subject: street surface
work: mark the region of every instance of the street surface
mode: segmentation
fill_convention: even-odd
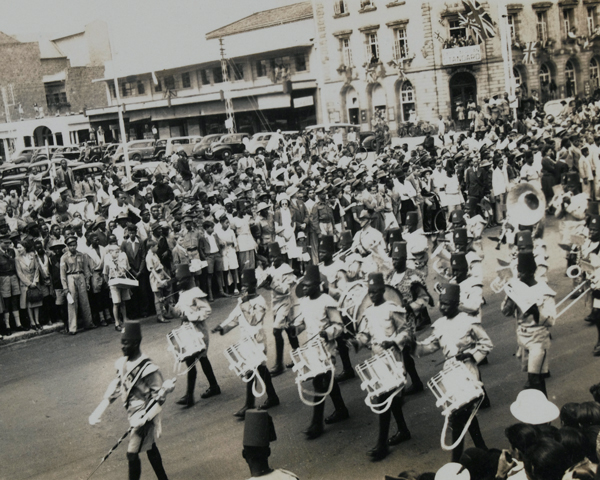
[[[128,426],[122,402],[118,399],[104,415],[102,423],[92,428],[87,421],[114,375],[114,362],[120,355],[120,335],[110,326],[72,336],[53,334],[0,349],[0,480],[55,480],[86,479]],[[273,380],[282,404],[271,411],[279,439],[272,444],[271,467],[291,470],[302,479],[382,479],[384,474],[397,474],[402,470],[434,471],[449,460],[450,454],[440,450],[440,437],[443,419],[429,390],[406,399],[404,411],[413,440],[392,448],[392,452],[383,462],[371,463],[365,453],[376,443],[377,418],[364,403],[364,394],[357,379],[340,385],[351,416],[349,420],[326,428],[325,435],[308,442],[301,432],[310,422],[311,409],[300,402],[292,371],[288,371]],[[229,369],[222,350],[239,340],[235,330],[223,337],[211,336],[209,355],[223,393],[206,401],[198,398],[207,386],[200,368],[196,390],[197,405],[187,411],[174,403],[185,392],[185,376],[181,376],[163,408],[163,435],[158,443],[170,480],[208,479],[217,480],[245,479],[251,475],[241,455],[243,424],[231,415],[244,404],[245,385]],[[495,295],[487,286],[495,276],[496,258],[508,259],[507,246],[497,253],[494,242],[484,238],[486,254],[483,323],[495,346],[489,357],[489,365],[480,368],[493,407],[479,413],[479,421],[488,447],[507,447],[503,429],[514,421],[508,409],[527,379],[514,355],[516,349],[515,320],[503,317],[498,309],[504,295]],[[590,309],[581,301],[556,322],[550,356],[551,378],[546,381],[550,399],[560,407],[568,401],[578,402],[592,400],[587,388],[600,380],[597,370],[600,359],[592,356],[597,331],[582,320]],[[165,378],[172,376],[173,359],[167,348],[166,334],[180,323],[158,325],[153,318],[143,321],[142,350],[159,365]],[[572,281],[564,276],[565,266],[564,252],[557,245],[559,239],[555,219],[549,217],[545,238],[549,246],[551,270],[548,276],[559,300],[572,288]],[[96,480],[127,478],[126,440],[92,478]],[[424,382],[439,371],[441,357],[439,353],[417,360],[417,367]],[[208,323],[210,329],[224,319],[234,306],[234,300],[216,300]],[[152,469],[144,454],[142,460],[142,479],[155,479]],[[355,365],[367,357],[368,350],[352,356]],[[268,355],[272,367],[274,348],[271,334]],[[331,400],[326,400],[326,416],[332,412]],[[434,319],[440,315],[435,306],[430,311]],[[269,311],[266,322],[268,333],[272,320]],[[486,236],[496,233],[497,229],[484,232]],[[260,290],[269,300],[271,292]],[[467,434],[467,447],[473,446]],[[434,276],[430,265],[430,284]],[[396,432],[392,421],[391,435]]]

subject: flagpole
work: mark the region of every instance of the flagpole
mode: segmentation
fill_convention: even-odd
[[[498,3],[498,12],[502,51],[505,79],[505,90],[509,95],[509,102],[513,104],[512,110],[514,120],[517,120],[517,101],[510,101],[510,99],[515,98],[515,82],[513,69],[512,48],[510,29],[508,23],[508,16],[506,4],[506,0],[500,0]]]

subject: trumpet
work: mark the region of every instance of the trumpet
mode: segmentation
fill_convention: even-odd
[[[580,277],[583,273],[583,271],[579,265],[571,265],[571,266],[567,268],[566,273],[567,277],[572,279]]]

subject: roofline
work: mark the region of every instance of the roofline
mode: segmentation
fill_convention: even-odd
[[[77,32],[65,35],[49,38],[49,41],[53,42],[59,40],[78,35],[85,34],[85,30],[83,30]]]
[[[226,28],[245,19],[249,18],[260,13],[263,13],[274,10],[292,6],[308,2],[299,2],[295,4],[271,8],[273,9],[262,10],[237,20],[229,24],[225,25],[205,34],[205,38],[208,40],[233,35],[250,31],[258,30],[278,25],[282,25],[288,23],[293,23],[299,21],[305,20],[314,17],[313,12],[308,15],[304,17],[284,22],[280,21],[275,21],[269,24],[263,25],[259,27],[251,28],[239,32],[221,35],[213,35],[213,33]]]

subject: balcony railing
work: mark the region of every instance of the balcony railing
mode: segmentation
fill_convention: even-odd
[[[461,64],[474,63],[481,62],[482,58],[480,45],[473,45],[469,46],[442,49],[442,64],[445,66]]]

